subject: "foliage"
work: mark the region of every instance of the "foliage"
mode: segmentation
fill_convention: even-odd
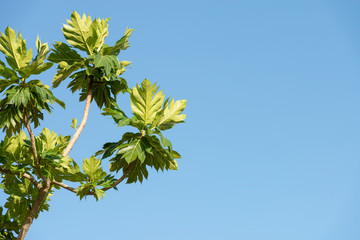
[[[162,91],[158,91],[158,86],[146,79],[139,85],[129,88],[126,80],[122,76],[130,62],[118,60],[119,53],[130,46],[128,41],[133,29],[126,29],[124,35],[112,46],[105,44],[105,40],[108,35],[108,19],[93,19],[85,14],[81,17],[75,10],[62,29],[66,42],[56,41],[51,51],[46,43],[42,43],[38,37],[36,41],[37,55],[33,58],[32,48],[28,50],[25,39],[8,26],[0,38],[0,50],[4,55],[6,63],[0,61],[0,93],[4,94],[0,102],[0,126],[6,134],[0,142],[0,172],[1,180],[0,187],[7,196],[6,202],[0,209],[0,239],[15,239],[16,235],[23,240],[22,234],[29,218],[37,218],[40,212],[49,210],[49,201],[56,189],[66,189],[73,192],[81,199],[91,195],[97,200],[104,197],[107,190],[114,188],[125,179],[127,183],[141,182],[149,177],[148,167],[158,170],[176,170],[178,166],[176,161],[181,155],[174,150],[170,141],[164,136],[163,132],[184,121],[186,115],[182,114],[186,105],[186,100],[177,100],[166,98]],[[105,116],[111,116],[118,127],[131,126],[135,132],[127,132],[116,142],[105,143],[102,149],[84,159],[81,166],[65,152],[67,148],[71,149],[86,122],[85,117],[79,126],[78,121],[74,117],[71,126],[75,131],[74,137],[60,135],[45,128],[35,137],[32,128],[38,128],[44,117],[44,111],[51,113],[55,102],[65,109],[65,103],[54,96],[49,86],[34,77],[51,68],[55,63],[58,69],[52,81],[53,89],[69,79],[67,86],[73,94],[79,90],[79,101],[94,100]],[[132,117],[128,117],[116,103],[116,98],[119,93],[129,94],[132,112]],[[109,157],[110,164],[108,173],[103,169],[101,161]],[[65,183],[73,183],[77,187],[71,187]],[[118,172],[122,173],[120,178]]]
[[[166,169],[177,170],[177,165],[176,158],[180,158],[180,155],[173,149],[170,141],[163,136],[162,131],[168,129],[181,122],[185,119],[186,115],[181,114],[184,109],[186,104],[186,100],[181,100],[177,101],[166,99],[164,102],[165,96],[161,91],[157,92],[156,84],[152,85],[150,81],[145,79],[140,86],[138,85],[130,91],[131,106],[134,117],[128,118],[115,104],[113,108],[105,108],[103,115],[110,115],[119,126],[132,126],[138,129],[139,133],[133,133],[129,132],[125,133],[120,141],[105,144],[102,151],[97,152],[97,155],[103,154],[103,158],[113,156],[110,160],[110,171],[125,171],[129,164],[133,163],[133,168],[129,173],[127,183],[136,182],[138,179],[141,183],[144,178],[148,178],[148,172],[145,166],[153,167],[157,170],[162,170]]]
[[[64,24],[63,33],[68,43],[58,42],[54,45],[54,51],[50,55],[48,60],[58,64],[58,71],[53,80],[53,87],[58,87],[68,76],[71,80],[68,86],[73,93],[80,90],[80,101],[85,101],[90,81],[94,83],[93,98],[101,109],[103,106],[110,107],[112,102],[116,102],[116,96],[121,92],[125,92],[128,88],[126,80],[119,76],[125,72],[125,67],[131,63],[127,61],[119,61],[117,57],[121,50],[125,50],[129,45],[128,40],[133,30],[128,28],[124,35],[115,45],[111,47],[104,43],[108,33],[107,23],[110,19],[96,19],[92,21],[90,16],[86,17],[84,13],[82,18],[78,13],[74,11],[71,16],[71,20],[67,20],[68,25]],[[86,53],[88,57],[82,57],[74,48],[76,48]]]

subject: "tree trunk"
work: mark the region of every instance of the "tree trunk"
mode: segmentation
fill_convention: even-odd
[[[17,240],[24,240],[27,233],[35,217],[39,212],[42,204],[46,198],[51,186],[50,181],[48,178],[43,184],[43,186],[39,191],[39,193],[32,207],[30,212],[25,221],[17,238]]]

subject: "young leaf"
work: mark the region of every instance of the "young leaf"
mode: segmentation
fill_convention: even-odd
[[[126,29],[124,36],[119,40],[116,42],[115,46],[111,47],[104,47],[101,52],[104,55],[113,55],[117,56],[120,52],[120,50],[125,50],[130,46],[128,40],[131,34],[134,29]]]
[[[68,25],[64,24],[63,33],[69,44],[76,48],[81,49],[79,50],[86,51],[91,56],[97,48],[99,48],[104,44],[104,39],[108,34],[108,28],[107,23],[110,19],[96,19],[92,21],[91,17],[84,14],[82,17],[74,10],[71,16],[71,20],[67,20]]]
[[[186,114],[181,114],[185,108],[187,100],[179,100],[175,102],[174,103],[174,99],[172,99],[169,104],[164,105],[164,109],[163,113],[159,118],[156,124],[156,125],[160,127],[161,130],[167,129],[172,127],[174,124],[182,122],[186,118]]]
[[[99,199],[104,197],[105,193],[103,190],[99,189],[95,189],[94,194],[94,196],[96,200],[97,202]]]
[[[85,174],[89,176],[90,177],[94,177],[96,172],[100,167],[101,169],[101,161],[93,156],[91,156],[90,159],[84,159],[82,167]]]
[[[171,162],[170,160],[169,169],[172,170],[178,170],[178,165],[176,160],[172,160]]]
[[[156,84],[152,85],[149,80],[146,79],[142,82],[141,87],[138,85],[134,87],[130,96],[131,100],[131,107],[135,116],[142,120],[145,126],[152,123],[158,111],[160,111],[165,97],[162,93],[162,91],[156,93],[157,89]]]
[[[77,128],[77,119],[75,118],[72,119],[72,123],[71,127],[76,130]]]
[[[1,33],[0,40],[0,51],[4,53],[6,57],[6,59],[11,68],[15,70],[20,68],[25,67],[31,62],[32,56],[32,50],[27,51],[26,44],[26,40],[22,39],[21,33],[19,33],[16,39],[16,34],[14,30],[9,27],[8,26],[5,30],[5,34]]]
[[[26,66],[19,69],[19,71],[20,75],[24,78],[28,78],[30,75],[34,75],[39,74],[51,68],[53,64],[54,63],[44,63],[45,60],[48,53],[50,52],[48,48],[48,44],[46,43],[41,43],[40,39],[38,36],[36,41],[37,49],[37,55],[30,64]]]

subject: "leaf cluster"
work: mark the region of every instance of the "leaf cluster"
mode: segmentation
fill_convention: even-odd
[[[1,33],[0,40],[0,51],[4,54],[9,67],[6,66],[4,62],[0,61],[0,92],[6,96],[0,102],[0,127],[6,132],[7,136],[20,132],[21,128],[24,127],[24,117],[26,114],[30,122],[34,123],[35,128],[40,125],[39,121],[43,119],[43,109],[50,113],[55,102],[65,109],[65,104],[54,96],[51,90],[39,80],[26,81],[30,76],[39,74],[49,69],[53,64],[45,61],[49,51],[47,43],[42,43],[38,37],[36,41],[37,54],[33,60],[32,49],[27,50],[26,44],[26,40],[23,40],[20,33],[16,36],[15,31],[7,26],[5,33]]]
[[[103,115],[110,115],[119,126],[124,126],[128,125],[136,128],[140,131],[137,133],[128,132],[124,134],[121,140],[117,142],[107,143],[103,146],[103,150],[97,152],[98,155],[102,154],[102,158],[106,158],[112,156],[110,159],[110,171],[121,171],[125,172],[129,165],[133,164],[128,174],[127,184],[138,181],[142,182],[144,178],[148,179],[148,173],[147,166],[155,168],[157,170],[176,170],[178,166],[175,159],[180,158],[180,154],[173,150],[171,142],[163,135],[162,131],[172,128],[175,124],[183,122],[187,115],[182,114],[186,104],[186,100],[179,100],[177,101],[166,99],[162,91],[158,91],[156,84],[152,85],[150,81],[145,79],[140,86],[138,85],[132,89],[130,94],[131,106],[134,116],[129,119],[121,109],[116,105],[111,108],[105,108]]]
[[[108,24],[109,19],[96,19],[92,20],[90,16],[83,15],[82,17],[75,11],[74,11],[62,30],[68,44],[61,42],[54,43],[54,50],[50,55],[48,59],[52,62],[58,64],[58,70],[53,80],[53,87],[58,87],[65,79],[70,78],[71,80],[67,87],[73,92],[80,91],[80,102],[85,100],[91,85],[92,89],[92,94],[93,98],[99,107],[110,107],[112,102],[116,102],[116,96],[121,92],[125,92],[128,88],[126,80],[119,76],[124,72],[126,67],[131,63],[127,61],[119,61],[118,57],[120,50],[124,50],[130,46],[128,40],[133,30],[128,28],[123,37],[113,46],[105,45],[105,39],[108,35]],[[84,51],[87,56],[83,58],[74,48]]]
[[[91,156],[88,160],[88,158],[84,159],[82,167],[84,173],[82,176],[81,185],[77,189],[77,194],[81,199],[85,196],[89,195],[93,195],[97,201],[105,195],[104,188],[110,188],[115,181],[115,177],[107,173],[102,169],[101,164],[101,160],[95,157],[96,156]],[[103,187],[101,189],[97,187]]]
[[[4,226],[7,231],[0,234],[10,236],[13,232],[18,233],[19,226],[22,224],[30,211],[39,192],[36,185],[27,178],[23,178],[23,175],[26,174],[41,183],[41,179],[37,177],[38,173],[36,172],[34,160],[28,138],[24,132],[20,131],[18,134],[11,137],[5,137],[0,143],[0,167],[2,174],[2,179],[0,186],[8,197],[4,207],[6,210],[5,214],[0,214],[0,226]],[[55,168],[61,167],[61,160],[58,153],[62,150],[68,141],[69,137],[58,136],[54,133],[45,128],[36,139],[42,173],[51,178],[56,178],[55,172],[61,171],[61,169],[55,170]],[[48,203],[52,191],[50,191],[47,197],[40,207],[40,211],[48,211],[50,207]],[[38,213],[35,217],[38,217]]]

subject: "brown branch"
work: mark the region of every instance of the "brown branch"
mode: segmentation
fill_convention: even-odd
[[[127,168],[122,176],[123,177],[121,177],[110,187],[104,188],[101,190],[106,191],[110,189],[115,187],[125,179],[130,171],[132,166],[133,166],[134,162],[132,162]]]
[[[50,179],[46,179],[43,184],[43,186],[39,191],[39,193],[36,198],[28,215],[18,235],[17,240],[24,240],[27,233],[35,217],[39,212],[42,204],[46,198],[50,189],[51,185]]]
[[[38,158],[38,154],[37,154],[35,137],[31,128],[30,123],[28,119],[25,106],[23,106],[23,110],[24,120],[26,127],[30,136],[31,143],[31,147],[34,158],[34,162],[36,170],[39,175],[43,180],[44,181],[46,181],[46,177],[42,174],[40,167],[40,163]]]
[[[18,175],[28,179],[29,180],[38,188],[36,189],[41,189],[42,185],[32,176],[30,174],[26,173],[20,174],[22,173],[18,172],[15,173],[11,171],[6,169],[0,168],[0,172],[5,173]]]
[[[77,193],[77,190],[74,188],[70,186],[69,186],[66,184],[62,182],[58,182],[54,180],[53,179],[52,183],[57,185],[74,193]]]
[[[87,96],[85,106],[83,117],[83,118],[79,127],[76,131],[62,155],[64,156],[64,157],[68,155],[74,145],[81,133],[87,121],[90,105],[92,98],[92,90],[93,80],[93,76],[90,76],[90,82],[89,84]]]

